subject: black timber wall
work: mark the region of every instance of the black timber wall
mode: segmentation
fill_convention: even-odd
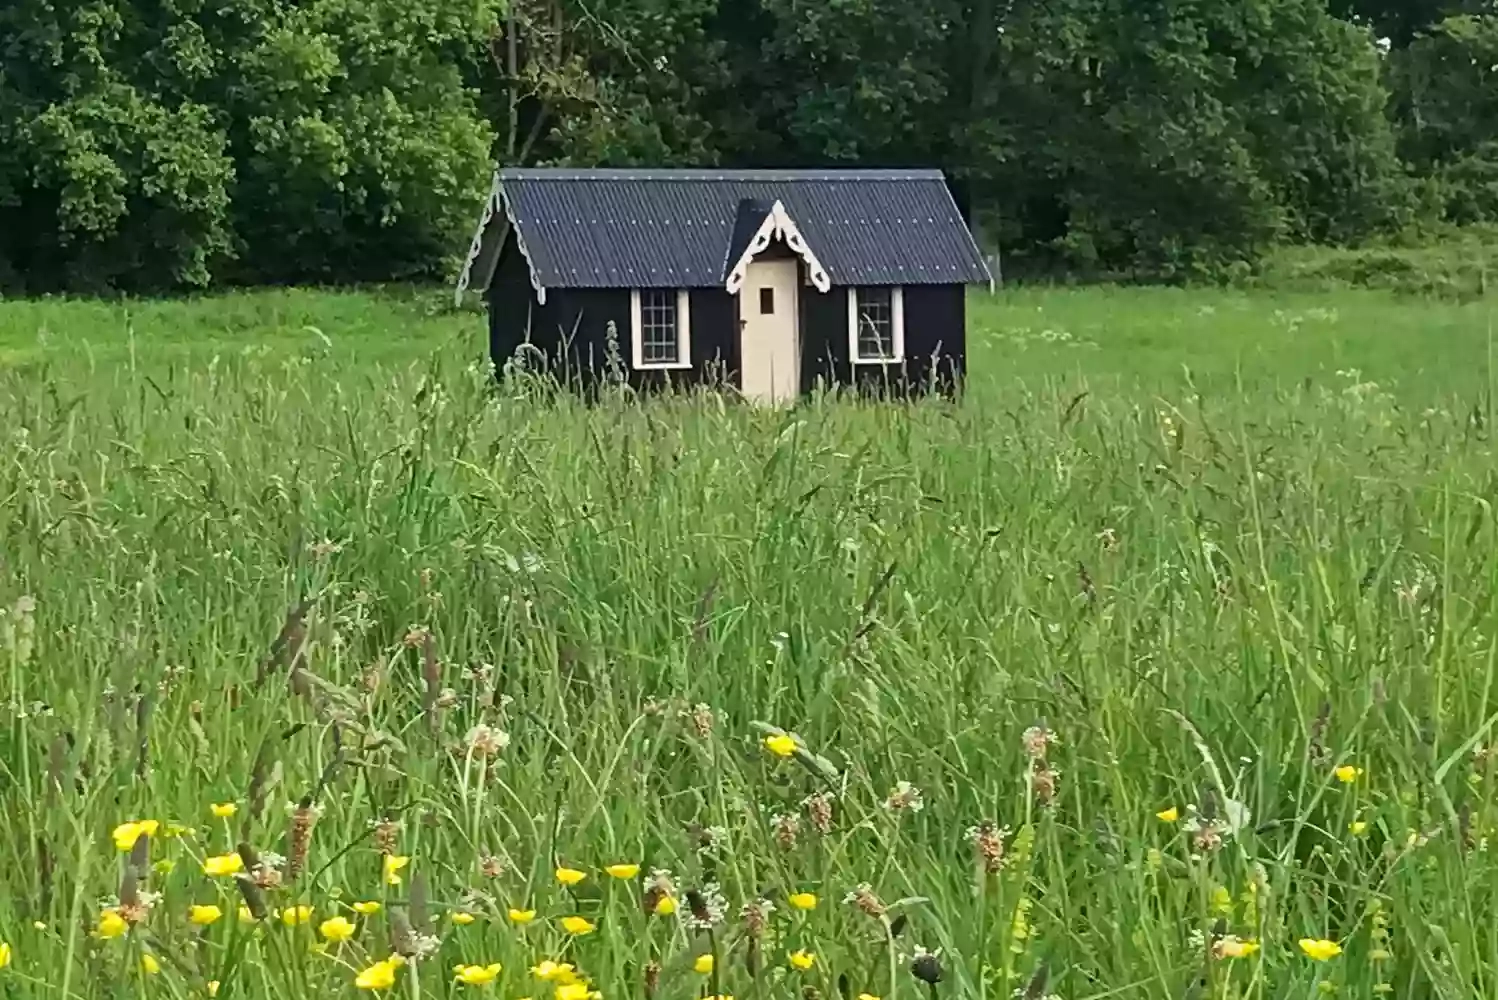
[[[848,349],[848,288],[835,286],[826,294],[804,286],[801,298],[802,346],[802,392],[810,392],[819,387],[852,386],[864,392],[902,396],[933,390],[951,394],[960,384],[966,371],[965,288],[960,285],[913,285],[902,288],[905,335],[905,360],[901,365],[853,364]]]
[[[490,355],[497,371],[501,371],[520,345],[530,339],[535,301],[526,265],[521,255],[516,251],[514,234],[510,232],[503,247],[487,295],[490,341]]]
[[[544,305],[537,303],[527,267],[512,238],[505,245],[489,291],[490,356],[500,370],[521,344],[529,342],[546,356],[548,371],[566,383],[588,389],[605,375],[608,354],[607,329],[610,319],[616,324],[619,352],[627,382],[641,390],[724,383],[737,386],[740,359],[738,301],[721,288],[690,290],[692,368],[634,371],[630,364],[635,333],[631,325],[630,292],[624,289],[550,289]],[[873,394],[901,396],[933,389],[951,393],[966,373],[965,288],[959,285],[913,285],[903,287],[906,362],[898,365],[852,365],[848,352],[846,287],[838,286],[823,294],[803,282],[799,294],[802,338],[801,389],[807,393],[819,387],[852,386]]]
[[[631,297],[628,289],[549,289],[544,305],[537,301],[526,264],[511,238],[505,245],[488,296],[491,359],[500,370],[520,345],[529,342],[545,356],[546,370],[565,384],[587,389],[596,385],[608,372],[608,323],[614,322],[620,361],[628,384],[643,390],[718,382],[738,366],[737,320],[733,298],[720,288],[690,290],[692,368],[634,370],[631,365],[635,332],[631,322]]]

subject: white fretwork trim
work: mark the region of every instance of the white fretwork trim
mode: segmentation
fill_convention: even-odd
[[[787,213],[782,202],[777,200],[728,275],[725,286],[729,294],[738,294],[747,276],[748,267],[753,258],[766,249],[774,239],[782,239],[791,250],[805,262],[809,283],[822,293],[829,292],[831,285],[830,279],[794,222]]]
[[[461,307],[464,294],[473,286],[473,290],[479,292],[487,291],[503,249],[503,240],[507,234],[499,236],[499,245],[491,246],[489,239],[490,226],[496,215],[503,210],[508,229],[515,233],[517,246],[526,262],[532,286],[536,292],[538,304],[545,305],[546,291],[532,262],[508,201],[504,196],[499,175],[496,171],[480,222],[472,239],[469,251],[455,289],[455,304]],[[488,251],[489,257],[482,273],[475,274],[475,269]],[[480,284],[474,285],[475,277]]]

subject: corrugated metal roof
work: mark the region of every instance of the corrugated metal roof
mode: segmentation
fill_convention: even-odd
[[[506,169],[497,175],[507,214],[517,229],[539,287],[708,287],[722,283],[724,265],[743,201],[781,202],[835,285],[953,284],[989,281],[988,271],[940,173],[935,170],[760,170]]]

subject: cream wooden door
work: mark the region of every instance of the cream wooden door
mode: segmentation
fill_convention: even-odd
[[[741,392],[755,402],[778,403],[793,400],[799,395],[798,262],[794,260],[765,260],[751,263],[739,295],[739,315],[741,323]]]

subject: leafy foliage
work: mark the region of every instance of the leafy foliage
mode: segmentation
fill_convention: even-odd
[[[431,270],[465,227],[473,193],[487,180],[488,130],[463,82],[462,67],[492,32],[496,14],[490,1],[318,0],[297,5],[278,0],[96,0],[74,5],[45,0],[23,0],[0,11],[0,36],[8,40],[0,73],[0,138],[8,150],[0,171],[0,256],[33,286],[204,286],[218,273],[246,280],[384,277]]]
[[[0,283],[45,288],[208,286],[211,282],[324,281],[433,277],[464,243],[493,161],[591,164],[942,165],[954,179],[988,240],[1003,245],[1014,269],[1180,277],[1242,273],[1276,243],[1354,242],[1430,215],[1464,223],[1498,217],[1497,15],[1477,0],[1351,0],[1330,8],[1318,0],[1173,0],[1145,5],[1119,0],[836,0],[810,5],[794,0],[222,0],[16,0],[0,12]]]
[[[1435,180],[1446,216],[1456,222],[1498,221],[1498,13],[1486,15],[1461,14],[1443,20],[1419,36],[1400,57],[1395,71],[1404,120],[1403,142],[1407,157]]]

